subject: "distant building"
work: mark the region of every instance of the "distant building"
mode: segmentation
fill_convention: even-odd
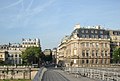
[[[57,63],[57,48],[53,48],[52,53],[52,59],[54,63]]]
[[[22,39],[22,43],[10,43],[7,45],[0,45],[0,50],[8,52],[8,58],[6,59],[7,58],[3,58],[7,60],[9,64],[22,64],[22,60],[21,55],[22,57],[22,51],[23,51],[28,47],[40,47],[40,41],[37,37],[36,39]],[[4,54],[4,52],[0,52],[3,54]]]
[[[6,63],[8,58],[8,52],[3,50],[0,50],[0,61],[2,61]]]
[[[34,39],[24,39],[23,37],[22,42],[22,47],[24,48],[29,47],[33,47],[31,46],[36,47],[40,47],[40,40],[38,38]]]
[[[9,45],[9,49],[7,50],[9,54],[9,58],[8,59],[10,64],[22,64],[22,58],[21,57],[23,49],[21,45],[22,44],[16,43],[10,43]]]
[[[111,46],[115,45],[116,46],[120,46],[120,31],[108,30],[101,28],[101,26],[86,27],[82,27],[78,24],[76,25],[75,26],[73,31],[70,36],[65,36],[62,40],[57,49],[57,55],[58,55],[57,59],[58,63],[61,62],[62,62],[63,65],[68,66],[81,67],[85,67],[104,66],[108,66],[110,65],[110,61],[112,54],[110,56],[111,50]]]
[[[51,49],[45,49],[43,52],[46,56],[49,55],[53,54],[52,53]]]
[[[109,30],[109,34],[111,39],[110,45],[111,49],[110,52],[111,58],[111,62],[113,62],[112,57],[113,51],[116,47],[120,47],[120,30]]]

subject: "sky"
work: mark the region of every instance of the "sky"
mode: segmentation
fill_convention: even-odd
[[[82,26],[89,26],[100,25],[106,28],[111,29],[120,29],[120,0],[0,0],[0,44],[8,44],[9,42],[14,43],[21,43],[22,39],[23,38],[27,38],[25,39],[32,38],[30,39],[38,38],[41,40],[40,41],[42,49],[46,49],[50,48],[51,49],[55,47],[58,47],[58,45],[61,41],[62,38],[66,35],[70,35],[74,28],[75,23],[76,24],[80,24]]]

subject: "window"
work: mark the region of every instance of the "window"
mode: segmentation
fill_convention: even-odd
[[[107,51],[105,51],[105,56],[107,56]]]
[[[82,64],[84,64],[84,60],[82,60]]]
[[[92,43],[90,43],[90,47],[92,47]]]
[[[114,35],[118,35],[118,33],[116,32],[114,32]]]
[[[104,38],[104,36],[102,35],[100,35],[100,38]]]
[[[92,65],[94,63],[94,59],[92,59]]]
[[[87,41],[86,43],[86,47],[89,47],[89,43]]]
[[[82,30],[82,33],[84,33],[84,30]]]
[[[95,38],[98,38],[98,35],[95,35]]]
[[[103,31],[100,31],[100,34],[103,34]]]
[[[103,60],[105,61],[105,64],[107,64],[107,59]]]
[[[104,47],[104,45],[105,44],[101,43],[101,47]]]
[[[95,33],[97,33],[97,30],[95,30]]]
[[[85,50],[82,51],[82,55],[84,58],[85,54]]]
[[[76,63],[76,59],[74,59],[74,63]]]
[[[105,47],[107,47],[107,43],[105,43]]]
[[[88,58],[89,54],[89,50],[86,50],[86,55]]]
[[[102,64],[104,64],[104,59],[100,60],[102,61]]]
[[[92,50],[92,56],[94,56],[94,50]]]
[[[86,61],[87,65],[89,62],[88,58]]]
[[[109,37],[107,35],[103,35],[105,36],[103,37],[107,39]]]
[[[96,47],[100,46],[99,45],[99,43],[96,43]]]
[[[21,55],[18,56],[21,57]]]
[[[81,43],[81,47],[82,45],[84,48],[85,44],[86,43]]]
[[[101,51],[101,55],[103,58],[104,54],[104,51]]]
[[[74,48],[77,48],[77,43],[74,43]]]
[[[86,30],[86,33],[88,33],[88,30]]]
[[[17,57],[17,54],[14,56]]]
[[[86,35],[86,38],[89,38],[89,35]]]
[[[9,57],[13,57],[13,55],[11,54],[9,54]]]
[[[95,47],[95,43],[93,43],[92,46]]]
[[[85,38],[85,35],[82,35],[83,38]]]
[[[74,49],[74,55],[77,55],[77,51],[78,50]]]
[[[98,59],[96,59],[96,64],[98,64]]]
[[[94,38],[94,35],[91,35],[91,38]]]
[[[98,56],[98,50],[96,50],[96,56]]]
[[[93,29],[92,31],[91,29],[91,33],[94,33]]]

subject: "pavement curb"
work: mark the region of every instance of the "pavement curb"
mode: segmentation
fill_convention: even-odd
[[[47,72],[47,68],[43,68],[43,69],[40,76],[39,81],[42,81],[43,76],[45,72],[46,70]]]

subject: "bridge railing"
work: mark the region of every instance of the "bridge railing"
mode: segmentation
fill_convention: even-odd
[[[41,81],[43,76],[44,72],[48,70],[44,67],[41,67],[35,76],[33,80],[34,81]]]
[[[94,68],[80,67],[79,68],[75,67],[65,67],[64,70],[70,73],[72,73],[77,74],[82,76],[91,78],[95,79],[99,79],[105,81],[120,81],[120,68]]]

